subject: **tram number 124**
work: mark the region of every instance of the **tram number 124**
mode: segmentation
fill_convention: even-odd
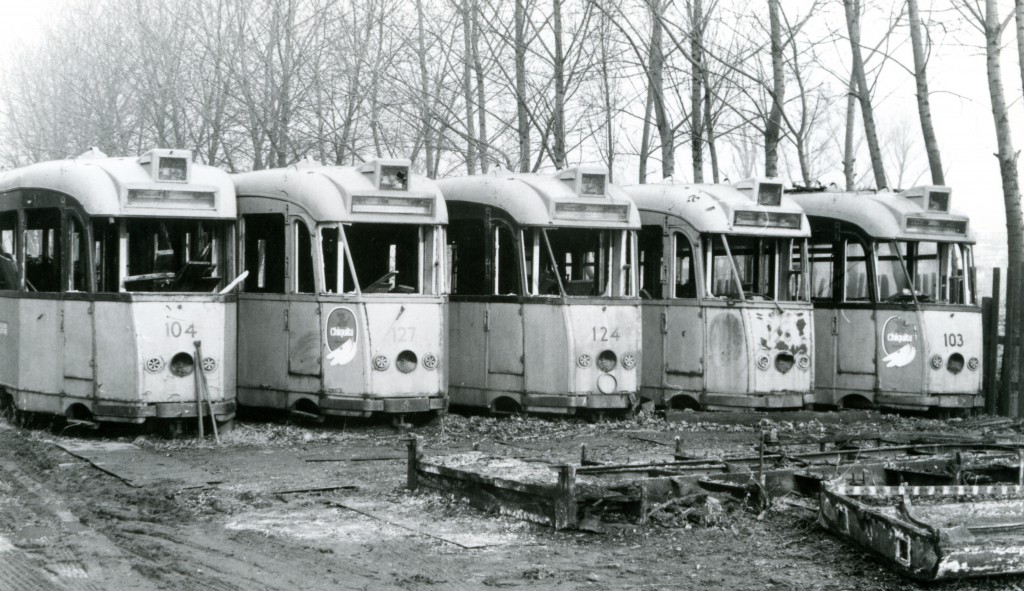
[[[176,321],[172,321],[165,324],[166,333],[168,337],[178,338],[185,334],[189,335],[194,339],[197,333],[194,324],[190,324],[186,327],[183,327],[182,323]]]
[[[950,347],[960,347],[964,345],[963,335],[958,333],[944,333],[945,346]]]
[[[614,328],[610,330],[606,327],[592,327],[593,341],[607,342],[611,340],[619,341],[620,337],[618,329]]]

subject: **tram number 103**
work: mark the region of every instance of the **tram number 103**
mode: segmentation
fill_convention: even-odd
[[[958,333],[945,333],[944,336],[945,346],[950,347],[960,347],[964,345],[964,339],[962,334]]]
[[[618,341],[621,337],[617,328],[610,329],[606,327],[593,327],[592,329],[593,341],[602,342],[608,342],[612,340]]]
[[[197,332],[194,323],[188,324],[186,328],[182,323],[175,321],[165,323],[166,336],[174,338],[182,337],[183,333],[195,338]]]

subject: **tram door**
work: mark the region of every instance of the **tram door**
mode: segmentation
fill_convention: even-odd
[[[660,331],[664,334],[665,368],[667,385],[695,392],[703,390],[702,378],[704,371],[704,329],[697,298],[698,294],[696,264],[693,247],[689,239],[682,232],[673,232],[668,239],[669,254],[668,294],[663,294],[671,303],[666,306]]]
[[[524,389],[524,344],[522,304],[520,300],[523,285],[518,242],[510,226],[503,222],[495,220],[490,223],[491,283],[492,293],[495,297],[486,307],[485,331],[487,335],[488,386],[505,390],[520,391]]]
[[[243,216],[243,241],[245,269],[249,271],[244,293],[239,296],[238,355],[238,373],[241,381],[240,385],[272,390],[288,390],[288,371],[291,355],[282,355],[282,345],[289,342],[288,331],[292,315],[285,293],[286,231],[284,214],[264,214],[248,214]],[[265,400],[264,405],[273,406],[271,400]]]
[[[94,371],[93,305],[90,301],[67,298],[63,302],[63,312],[62,325],[64,341],[63,353],[64,359],[65,392],[76,395],[89,395],[92,391],[92,383]],[[88,283],[88,245],[82,221],[74,213],[65,213],[67,241],[67,287],[69,292],[87,292],[91,289]]]
[[[294,255],[292,259],[293,296],[289,299],[287,316],[289,373],[310,376],[321,376],[322,358],[320,311],[316,296],[313,242],[310,230],[302,220],[295,219],[292,224],[292,234],[291,239]]]
[[[835,311],[830,323],[835,341],[836,377],[836,387],[842,390],[874,391],[876,384],[876,331],[872,292],[873,288],[868,261],[868,248],[854,236],[843,235],[835,287],[842,290],[840,295],[841,303]]]

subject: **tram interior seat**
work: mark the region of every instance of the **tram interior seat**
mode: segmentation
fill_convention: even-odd
[[[185,265],[176,275],[170,289],[173,291],[182,291],[211,292],[219,285],[221,277],[207,276],[212,272],[214,267],[212,263],[207,261],[189,261]]]
[[[677,283],[675,287],[675,298],[695,298],[697,294],[696,285],[692,281],[685,283]]]
[[[0,253],[0,289],[7,290],[17,289],[19,283],[16,263],[11,255],[7,253]]]
[[[26,279],[37,291],[46,292],[52,292],[59,291],[60,285],[60,271],[52,257],[40,256],[36,257],[26,257]]]
[[[815,294],[815,298],[824,298],[828,296],[828,279],[823,277],[819,280]]]
[[[594,281],[591,279],[583,279],[581,280],[572,280],[566,281],[564,286],[567,293],[567,295],[574,296],[597,295],[595,291]]]

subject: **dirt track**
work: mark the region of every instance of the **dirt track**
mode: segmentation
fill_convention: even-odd
[[[759,516],[737,508],[718,527],[700,528],[665,520],[645,527],[611,524],[605,533],[558,532],[509,518],[483,514],[458,501],[426,492],[404,491],[405,462],[401,458],[400,435],[386,426],[334,424],[311,429],[270,423],[240,424],[221,447],[105,431],[83,440],[42,430],[22,430],[0,423],[0,589],[215,589],[470,589],[493,588],[566,589],[900,589],[917,587],[817,528],[810,510],[780,505]],[[669,459],[676,435],[694,455],[749,451],[757,434],[744,425],[672,424],[653,418],[597,425],[573,421],[467,418],[452,416],[444,424],[417,429],[429,454],[470,447],[475,443],[537,459],[572,461],[585,441],[592,457],[615,460]],[[120,470],[135,470],[135,487],[55,445],[105,445],[119,441],[137,444]],[[876,417],[842,429],[950,433],[967,424]],[[1024,589],[1024,577],[946,583],[929,589]],[[816,423],[777,423],[780,431],[817,431],[838,428]],[[148,480],[145,458],[163,458],[171,469]]]

